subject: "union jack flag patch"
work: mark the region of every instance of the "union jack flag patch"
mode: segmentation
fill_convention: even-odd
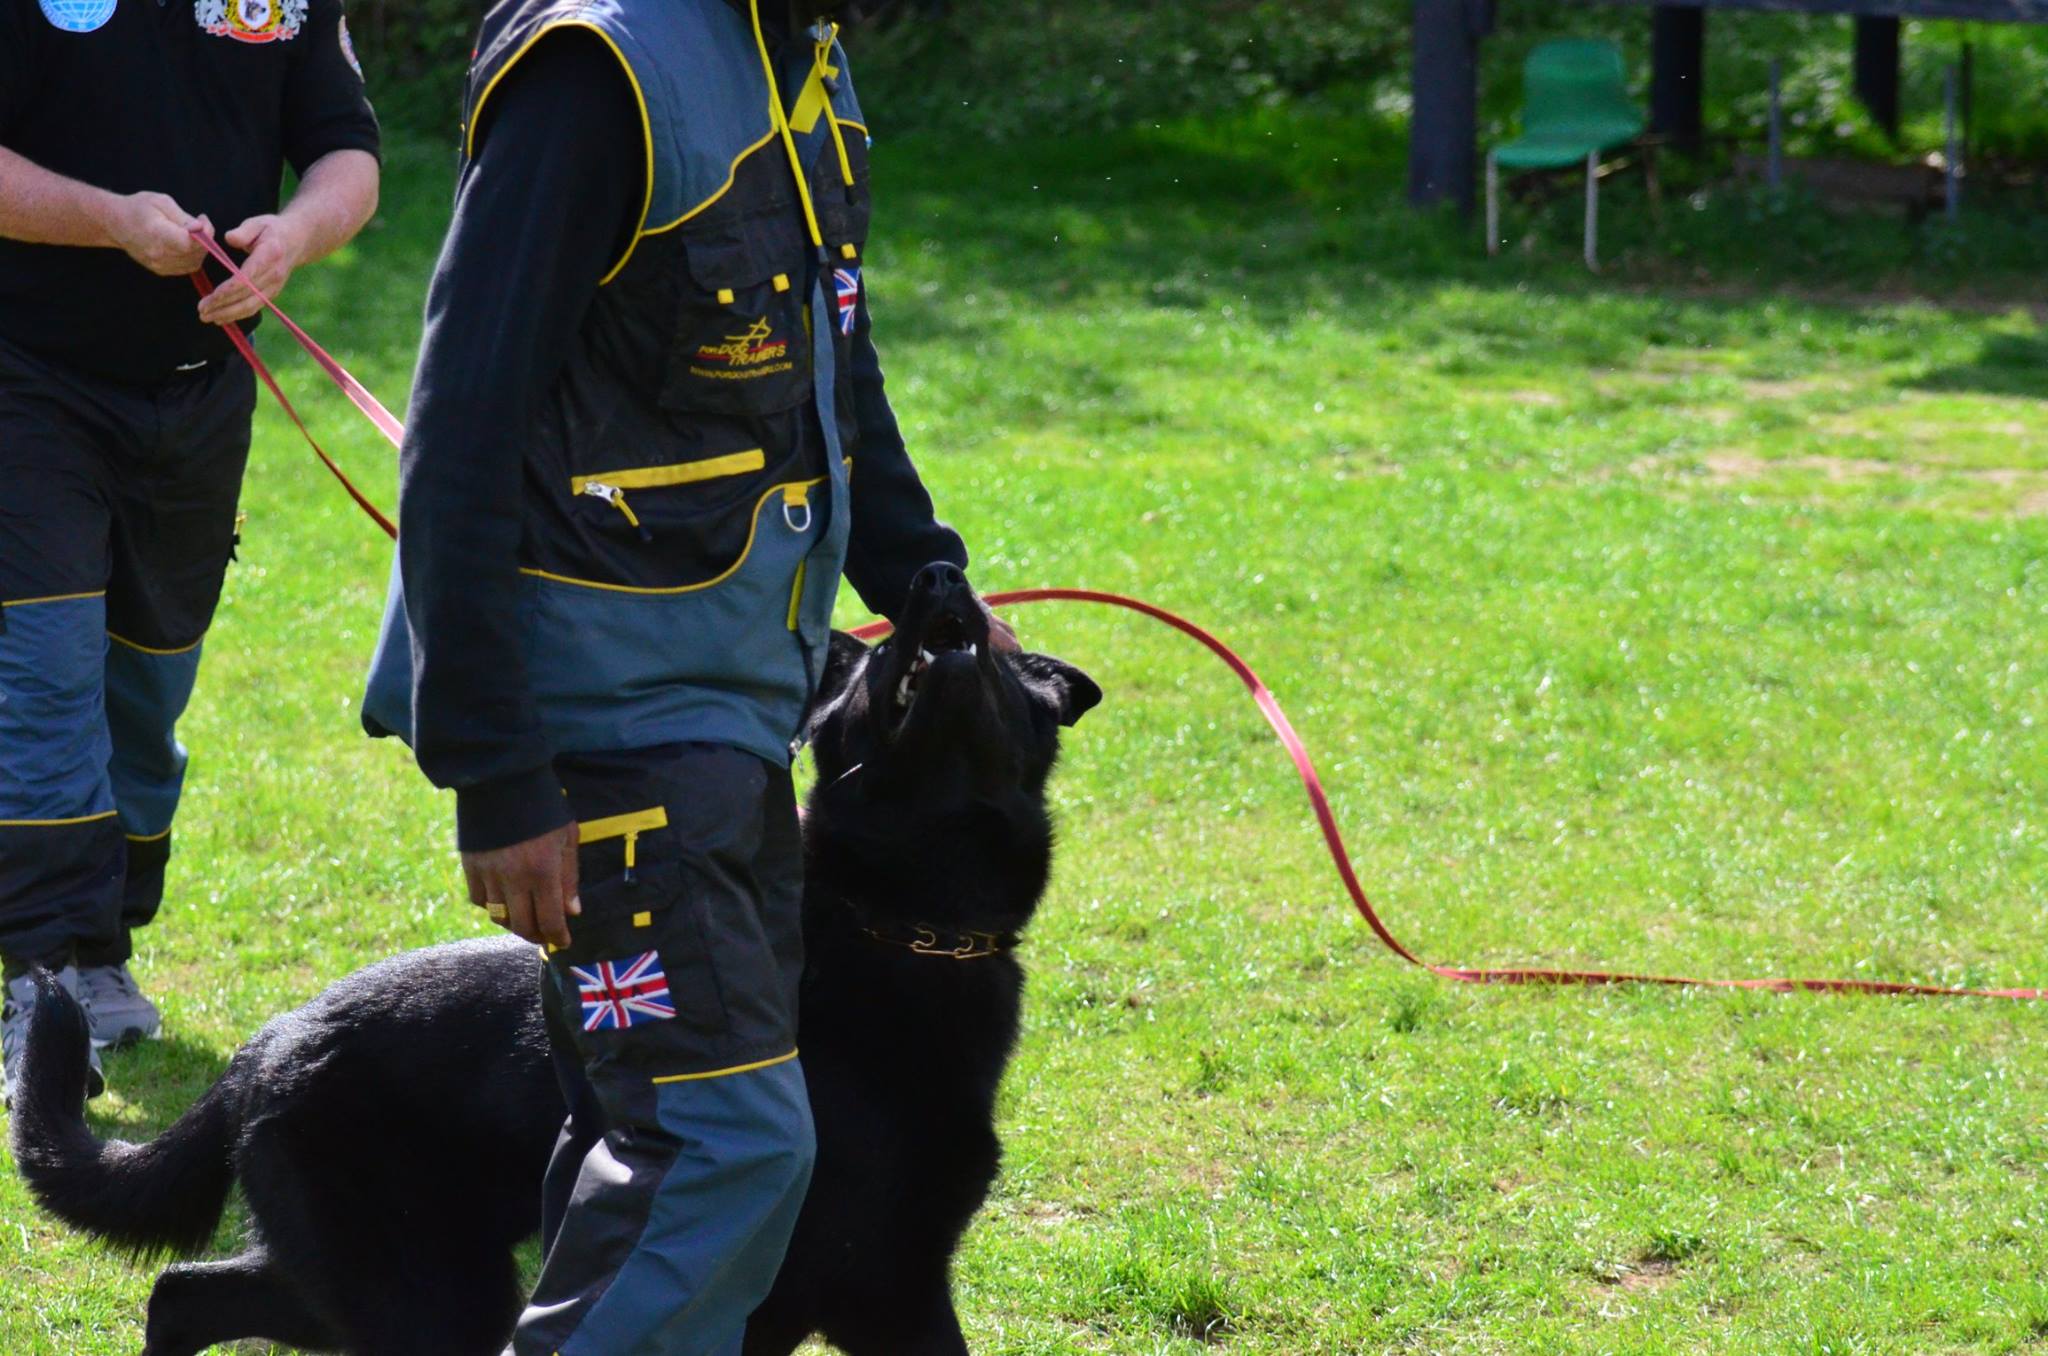
[[[599,962],[592,966],[570,966],[580,992],[585,1032],[628,1028],[639,1022],[671,1019],[676,1016],[669,985],[657,951],[651,951],[630,959]]]
[[[854,334],[860,290],[860,270],[857,266],[852,268],[835,268],[833,272],[840,329],[843,335],[850,336]]]

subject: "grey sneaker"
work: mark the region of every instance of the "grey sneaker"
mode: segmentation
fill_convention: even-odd
[[[11,1107],[17,1078],[24,1053],[29,1014],[37,997],[33,976],[24,975],[5,983],[4,1001],[0,1001],[0,1104]],[[104,1081],[97,1051],[88,1046],[87,1097],[98,1097],[104,1089]],[[56,976],[60,984],[74,996],[78,997],[78,976],[74,969],[67,967]]]
[[[66,985],[83,1003],[90,1020],[92,1043],[96,1050],[119,1047],[160,1036],[162,1023],[159,1010],[142,992],[126,965],[80,967],[76,972],[76,985]]]

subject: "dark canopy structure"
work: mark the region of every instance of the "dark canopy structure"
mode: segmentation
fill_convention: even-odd
[[[2048,0],[1696,0],[1682,5],[1655,0],[1603,0],[1646,10],[1652,38],[1651,131],[1682,147],[1697,146],[1702,136],[1701,101],[1708,11],[1713,10],[1767,10],[1855,16],[1855,90],[1878,122],[1894,135],[1897,131],[1900,22],[1905,18],[2048,24]],[[1473,206],[1479,157],[1477,141],[1478,66],[1482,41],[1492,25],[1494,0],[1415,0],[1409,191],[1418,206],[1450,201],[1467,211]]]

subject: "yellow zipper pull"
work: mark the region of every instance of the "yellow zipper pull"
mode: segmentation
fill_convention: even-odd
[[[642,540],[649,543],[653,540],[650,530],[645,526],[627,501],[623,491],[607,483],[589,480],[585,485],[582,494],[599,499],[620,511]]]
[[[636,853],[639,830],[629,830],[624,836],[624,862],[623,881],[628,884],[636,884]]]

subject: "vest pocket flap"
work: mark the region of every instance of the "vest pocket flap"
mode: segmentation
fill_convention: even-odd
[[[690,273],[701,290],[711,293],[721,305],[732,306],[742,300],[747,291],[765,285],[773,292],[787,294],[800,287],[802,280],[796,271],[805,254],[795,233],[763,229],[761,239],[749,234],[720,233],[684,239],[682,247]]]

